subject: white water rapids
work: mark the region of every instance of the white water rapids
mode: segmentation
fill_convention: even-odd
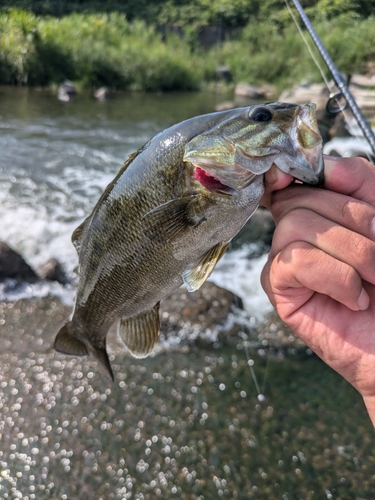
[[[8,89],[0,94],[0,238],[23,255],[29,264],[34,268],[53,257],[59,261],[70,276],[74,277],[77,264],[77,256],[71,241],[72,232],[90,212],[101,193],[117,172],[129,154],[137,149],[160,130],[191,115],[212,111],[211,105],[204,99],[193,95],[167,96],[123,96],[104,103],[83,99],[70,103],[59,103],[54,96],[24,89]],[[236,293],[243,299],[246,309],[254,316],[270,310],[269,302],[261,288],[259,278],[266,256],[251,260],[247,258],[249,248],[245,245],[240,249],[227,253],[214,271],[211,281]],[[63,287],[56,283],[42,282],[13,290],[8,286],[0,285],[0,299],[14,299],[33,296],[58,295],[65,303],[73,304],[74,287]],[[175,107],[182,102],[186,104],[179,115]]]

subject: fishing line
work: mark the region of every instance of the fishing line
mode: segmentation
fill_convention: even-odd
[[[288,2],[288,0],[284,0],[284,1],[293,20],[301,37],[305,44],[312,59],[320,72],[326,86],[330,92],[331,93],[333,92],[333,88],[331,88],[328,79],[327,79],[323,70],[318,60],[312,50],[304,34],[302,29],[297,20]]]
[[[253,380],[255,386],[258,393],[257,397],[259,402],[264,402],[266,398],[265,397],[263,393],[261,392],[255,372],[253,367],[254,365],[254,360],[250,359],[247,342],[244,342],[243,344],[245,348],[247,359],[247,363],[249,367]],[[265,385],[265,378],[264,381],[263,388]]]
[[[375,137],[370,127],[344,81],[341,75],[338,71],[329,55],[314,30],[310,22],[298,1],[292,0],[306,26],[310,35],[317,47],[322,57],[329,69],[337,87],[339,88],[340,94],[344,96],[346,103],[350,108],[354,117],[363,133],[362,137],[357,132],[350,129],[350,119],[344,109],[341,109],[344,119],[348,126],[351,134],[357,139],[366,138],[375,155]],[[339,102],[335,97],[331,87],[326,77],[301,28],[287,0],[283,0],[306,46],[311,57],[321,74],[326,86],[330,92],[330,99],[336,101],[338,108],[340,108]],[[370,163],[372,160],[369,154],[365,153]]]

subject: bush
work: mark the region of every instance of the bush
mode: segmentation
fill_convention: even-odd
[[[118,89],[157,90],[186,90],[197,89],[204,76],[205,71],[201,58],[190,53],[188,46],[175,37],[169,37],[163,42],[159,33],[153,28],[140,21],[129,23],[122,14],[101,14],[91,15],[73,14],[62,19],[50,18],[39,19],[25,12],[13,10],[0,15],[1,39],[1,83],[22,83],[46,85],[60,82],[66,78],[81,81],[84,85],[94,87],[104,85]]]
[[[215,80],[215,66],[223,63],[230,66],[235,81],[248,81],[256,84],[273,83],[281,87],[289,86],[302,80],[321,81],[321,75],[312,60],[295,26],[283,14],[277,22],[255,18],[241,32],[237,40],[228,41],[205,52],[194,43],[187,43],[193,40],[192,32],[188,30],[185,40],[171,34],[163,40],[156,29],[139,20],[129,23],[123,14],[72,14],[62,18],[39,18],[23,11],[13,9],[0,13],[0,83],[7,84],[49,85],[58,84],[65,79],[76,80],[89,87],[107,86],[111,88],[156,91],[197,89],[204,81]],[[364,70],[367,62],[375,59],[375,42],[374,17],[362,19],[350,12],[328,21],[324,19],[314,24],[317,30],[340,71],[347,73],[352,73]],[[238,0],[238,5],[245,5],[243,0]],[[206,2],[208,8],[208,0],[201,0],[202,5]]]
[[[35,55],[35,41],[37,37],[37,18],[32,14],[19,10],[11,10],[3,12],[0,16],[0,83],[5,84],[23,84],[28,83],[28,74],[30,61]]]
[[[221,58],[221,63],[231,66],[235,81],[248,81],[256,84],[265,83],[273,83],[280,87],[289,86],[302,80],[307,80],[311,82],[322,81],[322,77],[311,57],[296,27],[289,22],[287,26],[283,28],[271,23],[260,23],[256,22],[248,25],[243,31],[239,40],[225,43],[222,47],[214,49]],[[349,74],[365,71],[367,62],[375,59],[375,42],[374,17],[362,20],[347,14],[328,21],[323,21],[316,23],[315,28],[321,38],[323,43],[340,71]],[[308,33],[306,32],[307,41],[320,63],[328,79],[332,78]]]

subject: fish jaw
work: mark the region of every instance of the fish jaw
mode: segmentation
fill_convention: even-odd
[[[251,117],[256,106],[233,110],[233,118],[225,121],[218,127],[199,134],[186,144],[184,157],[184,161],[202,169],[225,185],[237,191],[246,187],[253,181],[255,175],[261,175],[268,171],[274,163],[281,170],[301,181],[317,186],[323,182],[323,167],[322,140],[319,132],[315,115],[316,104],[307,104],[303,106],[284,103],[272,103],[261,107],[271,113],[272,119],[267,122],[252,123]],[[212,186],[212,182],[207,185]]]
[[[232,195],[236,192],[249,186],[253,181],[255,175],[247,170],[237,165],[230,165],[232,166],[218,164],[207,161],[201,161],[198,163],[193,165],[194,169],[194,179],[199,182],[202,186],[211,191],[216,191],[223,194]]]
[[[287,131],[293,146],[295,153],[295,157],[281,156],[275,159],[275,163],[278,168],[284,172],[290,174],[299,180],[312,185],[321,185],[324,181],[324,167],[322,141],[315,114],[316,108],[316,104],[310,103],[296,109],[295,117]]]

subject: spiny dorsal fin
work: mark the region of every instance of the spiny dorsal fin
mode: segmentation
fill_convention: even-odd
[[[81,248],[84,235],[85,228],[89,225],[92,215],[91,213],[73,232],[71,238],[72,242],[75,247],[78,254],[79,255]],[[130,154],[120,170],[116,177],[107,187],[101,196],[96,206],[99,206],[106,197],[119,177],[139,154],[143,147],[138,151]]]
[[[182,274],[183,280],[189,292],[192,292],[200,288],[201,286],[211,274],[216,264],[224,254],[230,243],[218,243],[201,257],[201,259],[191,268],[186,269]]]
[[[155,348],[158,342],[160,331],[160,325],[159,312],[160,302],[158,302],[152,309],[144,311],[136,316],[129,318],[120,320],[118,333],[120,337],[126,346],[131,352],[134,357],[141,358],[147,357]]]
[[[84,231],[86,227],[89,223],[90,218],[91,220],[91,215],[85,219],[74,231],[71,238],[73,244],[78,254],[79,255],[81,248],[84,235]]]
[[[192,201],[196,198],[196,195],[190,195],[182,198],[171,200],[155,208],[143,216],[146,222],[149,222],[151,228],[161,228],[164,236],[167,239],[175,239],[193,228],[198,224],[189,217],[189,211],[188,207]],[[148,232],[146,228],[146,234],[150,237],[154,236]]]
[[[83,356],[88,354],[85,344],[78,339],[73,336],[72,329],[72,324],[73,323],[69,322],[63,326],[58,333],[55,339],[54,346],[55,350],[64,354],[80,356]]]

